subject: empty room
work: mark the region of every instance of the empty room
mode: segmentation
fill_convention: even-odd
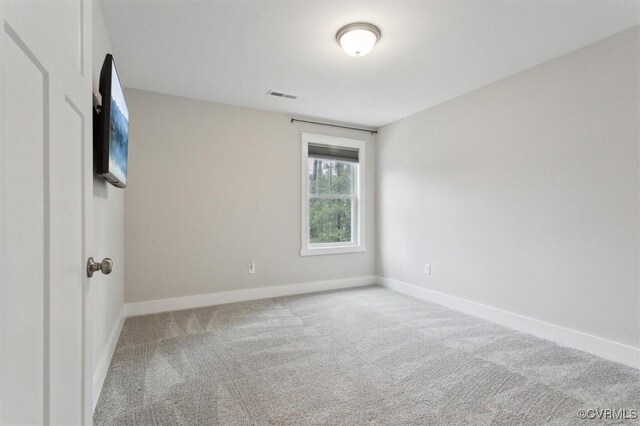
[[[640,1],[540,0],[408,1],[0,0],[0,425],[571,425],[640,424]]]

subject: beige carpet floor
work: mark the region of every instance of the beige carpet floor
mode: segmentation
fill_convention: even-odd
[[[599,409],[626,410],[640,410],[640,371],[518,332],[375,286],[359,288],[232,304],[128,318],[125,323],[93,418],[96,425],[265,425],[269,424],[390,425],[508,425],[633,423],[637,420],[580,420],[578,410]]]

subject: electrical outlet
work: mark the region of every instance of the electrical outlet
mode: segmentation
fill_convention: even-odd
[[[424,269],[424,273],[427,275],[431,275],[431,265],[427,264],[425,264]]]
[[[254,261],[251,261],[249,264],[249,274],[255,274],[256,270],[256,265]]]

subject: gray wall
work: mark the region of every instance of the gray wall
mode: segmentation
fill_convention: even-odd
[[[111,257],[114,262],[114,270],[110,275],[94,274],[90,281],[90,294],[92,309],[90,313],[93,330],[93,351],[94,367],[98,368],[100,359],[104,354],[114,327],[118,324],[119,314],[124,302],[124,191],[107,184],[102,179],[94,178],[93,183],[94,200],[93,205],[93,257],[100,260],[105,257]],[[99,76],[106,53],[112,53],[109,39],[99,2],[94,2],[92,6],[93,16],[93,40],[92,44],[93,60],[93,92],[98,93]]]
[[[373,275],[375,253],[374,180],[375,139],[371,134],[307,125],[292,125],[286,115],[228,106],[135,90],[127,90],[126,95],[131,118],[130,133],[129,180],[125,193],[126,301],[131,302],[232,290],[369,275]],[[367,157],[366,196],[367,252],[300,257],[301,196],[300,131],[367,140]],[[247,274],[250,260],[256,261],[257,271],[254,275]]]
[[[378,274],[637,347],[640,347],[639,222],[639,118],[640,114],[639,65],[640,31],[638,27],[382,128],[378,139],[377,174]],[[425,263],[433,265],[430,278],[423,273]]]

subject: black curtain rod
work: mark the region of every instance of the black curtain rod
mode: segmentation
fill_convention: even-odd
[[[375,130],[374,130],[358,128],[337,125],[325,123],[310,121],[291,118],[291,123],[296,122],[300,122],[320,125],[333,127],[353,130],[366,132],[370,132],[372,134],[376,134],[379,132]]]

